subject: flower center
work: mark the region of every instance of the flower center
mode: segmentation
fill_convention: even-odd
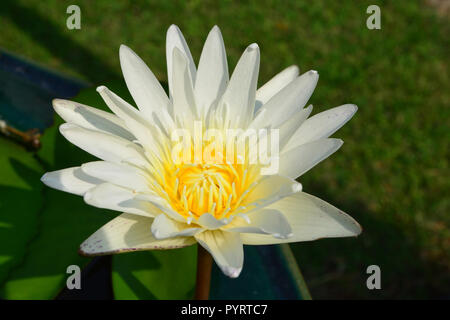
[[[230,145],[227,139],[219,138],[210,139],[204,138],[198,143],[198,136],[206,137],[206,126],[202,125],[197,133],[195,122],[193,128],[185,124],[180,125],[181,128],[189,128],[190,136],[186,139],[188,143],[181,148],[176,148],[179,146],[178,141],[169,140],[163,141],[159,157],[152,157],[150,161],[153,167],[152,174],[156,183],[152,184],[155,191],[169,203],[171,207],[186,219],[198,218],[205,213],[209,213],[218,219],[228,218],[245,210],[246,197],[255,186],[260,176],[260,165],[249,161],[251,157],[246,157],[250,140],[245,140],[241,149],[234,139]],[[217,123],[226,122],[218,118]],[[224,133],[226,128],[217,131]],[[214,128],[214,124],[207,127]],[[230,150],[231,157],[227,157]]]
[[[232,213],[239,209],[242,201],[248,193],[251,188],[251,177],[248,170],[244,165],[220,164],[181,164],[175,171],[170,182],[163,187],[169,196],[172,207],[185,217],[193,216],[198,217],[205,213],[209,213],[219,219],[227,217]]]

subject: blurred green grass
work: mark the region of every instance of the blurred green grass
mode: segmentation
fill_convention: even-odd
[[[449,297],[450,280],[449,179],[448,161],[450,80],[448,63],[450,30],[447,16],[438,16],[436,8],[423,1],[250,1],[91,1],[3,1],[0,10],[2,25],[1,47],[58,71],[67,73],[96,85],[121,78],[117,48],[123,43],[134,49],[148,64],[160,80],[166,80],[165,49],[165,31],[173,22],[181,28],[190,46],[194,59],[198,61],[203,43],[210,28],[216,23],[222,29],[231,71],[245,46],[256,41],[261,49],[260,85],[285,67],[296,63],[303,72],[314,68],[320,75],[319,85],[311,99],[315,113],[346,103],[355,103],[360,107],[356,116],[335,135],[346,141],[340,151],[301,178],[305,191],[319,196],[354,216],[364,227],[364,233],[357,239],[330,239],[292,245],[313,298],[412,298]],[[382,272],[382,290],[368,291],[365,284],[367,265],[378,264]],[[366,25],[366,9],[372,3],[381,7],[382,30],[367,30]],[[75,3],[81,7],[81,30],[67,30],[66,25],[66,7]]]

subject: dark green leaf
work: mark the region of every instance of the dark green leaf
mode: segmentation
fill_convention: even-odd
[[[116,299],[192,299],[194,290],[196,273],[196,245],[181,249],[135,252],[116,255],[113,258],[113,275],[112,273],[114,295]]]
[[[35,190],[29,192],[29,197],[21,197],[21,206],[28,204],[30,208],[41,208],[44,201],[44,208],[40,214],[39,235],[35,237],[28,247],[27,254],[20,265],[11,272],[0,291],[0,296],[9,299],[50,299],[55,297],[64,285],[67,277],[66,270],[69,265],[77,264],[81,267],[86,264],[89,260],[78,255],[79,244],[109,220],[117,216],[115,212],[95,208],[85,204],[83,198],[45,187],[39,180],[43,170],[33,175],[27,174],[28,178],[39,188],[44,188],[43,193]],[[46,131],[42,140],[43,147],[37,154],[45,165],[47,172],[77,165],[93,160],[91,156],[66,141],[59,133],[58,126],[62,121],[58,118],[55,125]],[[32,215],[32,211],[25,207],[17,212],[24,215]],[[28,153],[24,152],[20,157],[27,157]],[[14,202],[9,206],[14,209]],[[33,226],[35,230],[36,221]],[[19,237],[24,237],[19,233]],[[20,171],[16,170],[15,174]]]
[[[20,146],[3,138],[0,138],[0,225],[0,272],[0,284],[3,282],[12,268],[20,264],[26,252],[28,245],[32,239],[38,233],[38,219],[43,205],[42,192],[43,186],[39,180],[40,177],[43,173],[43,169],[38,162],[33,156]]]

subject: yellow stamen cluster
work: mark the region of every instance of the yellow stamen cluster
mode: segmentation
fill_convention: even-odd
[[[154,179],[153,189],[170,204],[173,209],[187,219],[200,217],[203,213],[209,213],[218,219],[227,218],[244,210],[245,199],[256,184],[260,169],[258,165],[243,163],[212,163],[208,161],[196,161],[196,163],[177,163],[169,156],[170,150],[166,149],[164,160],[153,159],[154,170],[153,175]]]
[[[166,182],[165,189],[170,198],[170,202],[175,209],[184,216],[193,216],[198,217],[205,213],[209,213],[219,219],[228,217],[238,209],[243,200],[250,190],[252,182],[245,165],[237,164],[181,164]]]

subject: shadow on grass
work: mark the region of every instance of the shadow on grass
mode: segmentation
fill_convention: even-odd
[[[87,48],[73,41],[64,31],[69,31],[49,20],[37,11],[31,8],[23,6],[15,1],[4,1],[0,12],[0,16],[9,20],[13,23],[37,43],[44,47],[56,57],[68,65],[76,66],[76,69],[88,79],[91,83],[98,83],[107,79],[113,79],[120,78],[120,75],[113,71],[111,67],[104,63],[103,60],[97,57]]]
[[[325,239],[313,242],[296,243],[291,245],[293,251],[299,263],[313,299],[352,299],[357,298],[364,299],[449,298],[448,290],[450,283],[450,274],[439,261],[424,257],[421,252],[419,235],[416,230],[406,230],[389,221],[391,214],[383,211],[378,217],[365,204],[350,198],[345,199],[331,193],[324,184],[308,185],[307,192],[319,197],[348,213],[362,225],[363,231],[359,237],[355,238]],[[366,272],[368,265],[378,265],[381,270],[381,290],[367,290],[366,281],[369,276]]]

